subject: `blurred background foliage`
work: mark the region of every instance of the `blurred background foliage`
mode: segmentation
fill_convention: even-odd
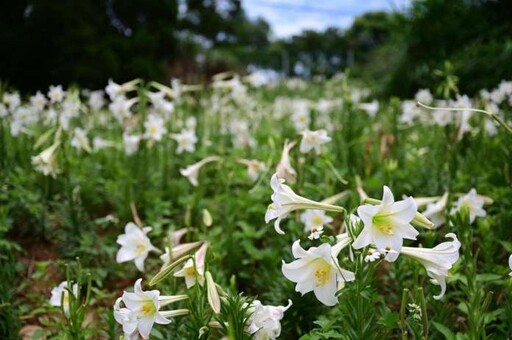
[[[439,81],[434,72],[450,62],[451,72],[460,78],[460,91],[471,95],[479,89],[492,86],[512,76],[512,2],[503,0],[414,0],[404,12],[370,12],[356,18],[349,29],[330,28],[322,32],[306,31],[286,39],[272,39],[270,25],[263,19],[252,20],[245,14],[241,0],[20,0],[0,2],[0,79],[23,91],[33,91],[55,84],[69,85],[74,83],[93,88],[103,87],[108,77],[120,82],[138,77],[166,82],[173,76],[192,82],[203,81],[215,73],[228,70],[246,72],[249,66],[275,70],[287,75],[295,75],[310,78],[316,75],[329,76],[349,68],[353,75],[375,84],[377,92],[382,95],[411,96],[419,88],[433,88]]]

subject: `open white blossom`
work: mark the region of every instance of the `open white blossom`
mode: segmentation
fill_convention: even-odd
[[[316,154],[319,155],[321,152],[321,145],[322,145],[331,141],[331,137],[328,136],[327,131],[322,129],[323,130],[312,131],[306,130],[301,132],[302,138],[299,149],[301,153],[307,153],[314,149]]]
[[[220,160],[220,157],[216,156],[209,156],[200,161],[180,170],[181,175],[185,176],[190,182],[193,186],[198,186],[198,177],[200,169],[206,164],[212,162]]]
[[[440,285],[441,289],[440,295],[434,296],[436,300],[440,299],[444,296],[446,289],[446,277],[448,276],[448,272],[457,261],[459,258],[459,249],[461,245],[455,234],[449,233],[445,236],[452,239],[452,241],[444,242],[432,248],[402,247],[401,254],[411,257],[420,262],[425,268],[428,274],[431,278],[432,283]],[[387,255],[386,260],[393,262],[398,255],[397,253],[391,252]]]
[[[477,195],[476,189],[472,188],[469,193],[462,197],[460,197],[456,204],[456,206],[452,209],[450,213],[453,214],[462,210],[463,209],[467,209],[468,213],[469,213],[470,223],[473,223],[477,217],[486,217],[486,212],[483,208],[484,203],[484,199]]]
[[[393,250],[399,253],[402,247],[404,237],[407,239],[415,240],[419,232],[409,223],[414,219],[417,212],[417,207],[414,199],[410,197],[404,200],[395,202],[392,192],[387,186],[384,186],[382,202],[377,205],[363,205],[358,207],[357,212],[364,224],[363,229],[352,245],[355,249],[359,249],[373,243],[380,249]]]
[[[154,141],[160,141],[163,137],[163,136],[167,131],[164,120],[159,116],[154,114],[150,114],[145,122],[144,121],[145,132],[143,136],[145,138]]]
[[[353,281],[355,277],[354,273],[340,268],[337,258],[338,253],[328,244],[323,244],[318,247],[311,247],[306,251],[300,245],[300,241],[296,240],[292,247],[292,252],[296,260],[290,263],[283,262],[282,267],[282,271],[285,277],[291,281],[297,283],[295,290],[303,295],[311,291],[313,291],[317,299],[324,304],[328,306],[333,306],[339,302],[335,294],[338,290],[338,282],[343,281]]]
[[[248,332],[253,335],[252,339],[261,340],[273,340],[278,338],[281,332],[281,325],[280,321],[284,316],[284,312],[290,308],[292,304],[291,300],[288,300],[288,306],[278,306],[264,305],[258,300],[254,300],[248,311],[251,315],[247,322],[248,322]]]
[[[60,307],[62,304],[65,315],[68,316],[69,314],[69,310],[70,306],[69,297],[68,285],[67,281],[63,281],[58,286],[53,288],[51,292],[50,304],[53,306]],[[72,291],[74,296],[76,297],[78,293],[78,286],[76,283],[72,285]]]
[[[321,209],[329,211],[344,212],[343,208],[336,206],[311,200],[298,195],[287,185],[283,184],[286,180],[278,178],[277,173],[272,176],[270,183],[274,194],[271,195],[272,203],[268,206],[264,221],[267,223],[276,218],[274,225],[276,231],[280,234],[285,234],[280,227],[281,220],[287,216],[292,211],[300,209]]]
[[[314,228],[322,227],[326,224],[330,223],[334,220],[330,216],[326,215],[324,210],[313,209],[309,209],[302,213],[300,217],[301,222],[305,224],[305,232],[309,232]]]
[[[206,254],[208,247],[208,243],[204,242],[202,246],[199,249],[194,255],[194,259],[190,259],[186,262],[181,270],[174,273],[174,277],[184,277],[187,288],[194,286],[197,281],[200,285],[204,285],[205,275],[204,277],[205,269],[205,262]]]
[[[63,101],[66,94],[61,85],[53,86],[52,84],[49,89],[48,96],[50,99],[51,103],[59,103]]]
[[[165,314],[159,311],[161,306],[160,293],[158,290],[147,291],[143,291],[141,287],[142,279],[138,279],[135,284],[133,293],[124,291],[122,298],[122,301],[128,310],[128,312],[119,308],[116,321],[124,321],[125,323],[121,322],[125,333],[132,334],[136,329],[144,339],[148,339],[154,323],[161,324],[169,324],[171,321],[164,316]]]
[[[191,153],[195,151],[195,145],[197,142],[197,137],[194,130],[183,129],[179,134],[173,134],[172,137],[177,143],[178,145],[176,152],[177,154],[181,154],[184,151]]]
[[[60,171],[57,160],[58,146],[59,148],[60,143],[56,142],[36,156],[32,156],[31,160],[33,165],[35,166],[36,170],[42,173],[46,176],[51,175],[54,179]]]
[[[312,240],[317,239],[321,238],[320,237],[323,233],[323,226],[318,226],[320,227],[313,227],[309,236],[308,235],[308,239]]]
[[[122,246],[117,253],[116,260],[119,263],[130,261],[134,260],[137,269],[143,272],[144,270],[144,263],[150,251],[160,252],[157,248],[152,245],[150,240],[147,235],[151,230],[151,227],[139,228],[136,224],[129,222],[125,227],[125,233],[118,236],[117,243]]]
[[[364,259],[365,262],[373,262],[379,259],[380,259],[380,254],[377,250],[373,249],[369,249],[367,254]]]

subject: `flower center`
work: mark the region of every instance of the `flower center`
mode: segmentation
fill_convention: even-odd
[[[185,270],[187,276],[194,276],[195,274],[195,270],[194,266],[190,267]]]
[[[312,219],[312,224],[315,226],[322,226],[323,224],[323,220],[322,216],[316,215],[314,215]]]
[[[149,127],[148,130],[149,134],[152,135],[156,135],[158,132],[158,127],[155,125],[153,125]]]
[[[317,287],[320,286],[324,286],[327,282],[329,279],[331,272],[332,267],[324,260],[320,260],[321,264],[316,268],[315,273],[315,284]]]
[[[144,303],[141,308],[142,313],[146,315],[154,313],[156,310],[154,303],[150,302],[146,302],[148,303]]]
[[[392,222],[389,218],[388,215],[382,215],[376,214],[372,219],[373,225],[379,229],[382,233],[389,235],[393,235],[393,226]]]
[[[146,248],[144,244],[137,244],[135,248],[135,252],[138,254],[141,254],[145,252]]]

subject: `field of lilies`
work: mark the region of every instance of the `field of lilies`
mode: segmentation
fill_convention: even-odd
[[[16,339],[225,339],[504,339],[512,337],[512,128],[512,82],[504,81],[469,98],[447,82],[436,89],[418,89],[415,98],[376,100],[369,88],[342,74],[326,80],[275,79],[261,72],[247,76],[225,73],[214,76],[209,85],[184,84],[174,79],[169,85],[135,80],[120,85],[110,80],[103,91],[55,86],[27,97],[7,87],[0,90],[0,339]]]

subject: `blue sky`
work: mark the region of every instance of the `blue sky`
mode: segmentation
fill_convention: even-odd
[[[305,29],[322,30],[331,26],[346,28],[350,26],[356,16],[360,15],[368,11],[377,10],[403,10],[410,0],[296,0],[243,0],[242,4],[248,16],[253,19],[258,17],[262,17],[271,25],[274,37],[281,38],[285,38],[298,33]]]

